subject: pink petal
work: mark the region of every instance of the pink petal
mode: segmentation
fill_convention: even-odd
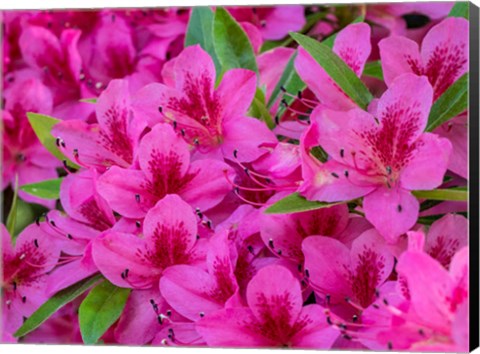
[[[292,348],[297,348],[322,349],[320,350],[330,349],[337,338],[338,338],[339,334],[338,330],[328,325],[324,311],[326,311],[320,306],[315,304],[313,305],[308,305],[303,307],[298,320],[305,320],[308,324],[295,334],[291,340],[292,344]]]
[[[446,89],[468,70],[469,46],[468,40],[469,26],[468,20],[456,17],[448,17],[430,30],[425,36],[422,43],[421,55],[425,64],[425,73],[428,77],[435,91],[435,99],[439,97]]]
[[[230,180],[234,178],[232,169],[226,164],[217,160],[206,159],[194,161],[191,165],[188,173],[194,177],[185,185],[184,185],[179,193],[185,201],[196,208],[198,207],[203,211],[210,209],[220,203],[227,193],[231,191],[233,187],[228,181],[226,175],[228,175]]]
[[[405,252],[400,258],[397,267],[397,272],[407,280],[408,287],[411,299],[411,304],[415,312],[423,322],[433,329],[444,330],[450,317],[450,304],[445,300],[451,296],[453,284],[446,270],[437,262],[424,253],[414,252]]]
[[[260,87],[265,86],[266,88],[266,100],[268,101],[282,75],[287,64],[294,52],[292,48],[279,47],[263,53],[258,56],[257,60],[260,76]]]
[[[304,7],[299,5],[293,5],[289,6],[274,6],[265,18],[265,24],[261,27],[261,31],[264,38],[268,40],[278,40],[283,38],[290,32],[296,32],[301,30],[306,22],[304,12]]]
[[[284,267],[274,265],[261,268],[247,286],[247,301],[255,317],[261,322],[267,321],[272,322],[285,322],[292,326],[296,321],[302,307],[303,300],[302,300],[300,284],[290,271]]]
[[[215,83],[216,75],[214,63],[209,54],[200,47],[200,45],[194,45],[184,49],[176,59],[175,62],[175,72],[176,88],[181,91],[188,92],[195,86],[201,85],[206,92],[201,93],[210,95],[213,91]]]
[[[298,74],[324,106],[329,108],[341,110],[348,110],[356,107],[356,105],[334,82],[321,66],[313,59],[307,51],[300,47],[298,50],[298,54],[295,60],[295,68]]]
[[[399,187],[390,188],[384,187],[380,187],[373,192],[365,196],[363,205],[367,220],[371,222],[388,243],[396,243],[399,236],[411,229],[415,223],[418,217],[419,207],[419,202],[410,192]]]
[[[144,290],[132,290],[114,332],[115,338],[120,344],[135,345],[144,345],[151,341],[154,337],[163,327],[159,322],[151,301],[152,299],[157,306],[159,314],[165,313],[169,306],[161,296],[158,288],[154,287],[152,289]]]
[[[207,315],[223,308],[224,304],[216,299],[214,295],[217,290],[217,285],[214,278],[202,269],[197,267],[186,265],[177,265],[167,268],[164,272],[160,281],[160,290],[162,295],[171,306],[182,315],[193,321],[199,320],[203,314]]]
[[[259,333],[252,324],[256,321],[254,316],[251,310],[247,308],[228,308],[216,312],[202,319],[196,323],[195,327],[197,331],[204,339],[208,346],[217,347],[254,347],[275,346],[275,342],[266,338]]]
[[[439,186],[443,183],[443,178],[446,172],[450,155],[452,148],[450,141],[444,138],[439,138],[436,134],[428,133],[423,133],[416,143],[417,149],[412,154],[414,155],[403,170],[401,174],[400,180],[403,187],[410,190],[428,190],[433,189]]]
[[[140,166],[146,177],[150,182],[152,189],[161,196],[167,193],[176,193],[181,186],[181,182],[188,170],[190,162],[190,155],[188,146],[184,140],[174,132],[172,127],[166,124],[158,124],[147,134],[142,139],[138,150]]]
[[[350,265],[350,257],[349,250],[340,242],[332,238],[316,236],[306,238],[303,242],[302,247],[305,258],[305,268],[308,272],[312,288],[318,293],[324,295],[332,295],[335,300],[343,299],[345,296],[349,296],[351,292],[347,277],[346,271]]]
[[[123,169],[113,165],[107,172],[100,176],[97,182],[98,193],[104,198],[112,209],[124,216],[132,218],[140,218],[144,217],[147,211],[154,205],[156,198],[148,192],[144,187],[148,185],[148,181],[145,177],[142,171]]]
[[[102,274],[111,282],[117,286],[138,289],[148,289],[156,285],[161,273],[161,269],[154,268],[151,263],[139,256],[139,251],[144,250],[144,242],[139,238],[130,234],[109,231],[102,236],[96,239],[93,243],[92,251],[94,262]],[[125,272],[128,268],[128,274],[125,278]]]
[[[240,25],[247,35],[253,48],[254,53],[258,53],[260,50],[263,42],[262,35],[259,29],[254,25],[248,22],[241,22]]]
[[[348,26],[338,33],[333,47],[333,50],[359,77],[363,71],[364,66],[370,54],[371,50],[370,37],[371,33],[370,26],[365,23],[356,23]]]
[[[380,41],[379,44],[382,68],[385,82],[389,87],[396,78],[406,73],[413,73],[421,76],[424,72],[423,60],[420,55],[419,45],[414,41],[405,37],[399,36],[390,36]]]
[[[50,70],[58,69],[58,63],[63,62],[63,56],[59,41],[52,32],[42,27],[29,25],[23,30],[19,40],[19,45],[23,58],[27,64],[38,69],[42,69],[48,66]]]
[[[224,157],[228,159],[233,159],[234,150],[237,150],[238,159],[243,162],[246,162],[254,160],[265,153],[267,151],[259,147],[263,144],[272,143],[277,143],[277,140],[275,136],[268,128],[265,123],[255,118],[243,117],[235,117],[223,124],[224,140],[222,147]]]
[[[448,268],[455,253],[461,248],[468,245],[468,219],[461,215],[453,214],[447,214],[432,224],[428,232],[425,244],[425,252],[442,264],[444,267]]]
[[[397,136],[398,142],[406,144],[411,143],[418,138],[425,128],[428,120],[428,117],[432,103],[433,91],[426,77],[419,77],[413,74],[403,74],[394,81],[386,92],[382,95],[378,104],[377,113],[377,117],[382,125],[392,124],[402,127],[401,131],[405,133],[406,137]],[[415,95],[410,94],[415,91]]]
[[[233,69],[228,71],[223,75],[222,80],[216,91],[217,92],[221,107],[224,107],[223,116],[225,121],[236,118],[236,117],[245,115],[254,97],[256,88],[256,77],[255,72],[244,69]]]

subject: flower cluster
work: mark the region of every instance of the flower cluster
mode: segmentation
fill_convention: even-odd
[[[3,12],[3,141],[2,186],[10,216],[2,227],[1,342],[66,343],[110,343],[144,345],[399,350],[468,352],[468,295],[467,142],[467,107],[450,103],[468,71],[468,19],[449,15],[453,3],[361,6],[357,7],[301,6],[131,10]],[[35,214],[22,232],[14,224],[19,202]],[[62,307],[53,314],[41,305],[51,301]]]

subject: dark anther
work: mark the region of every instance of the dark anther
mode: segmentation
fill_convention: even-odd
[[[298,99],[302,99],[302,92],[300,91],[298,91],[297,95]]]
[[[160,113],[163,113],[163,109],[161,105],[160,107],[159,105],[158,110]]]
[[[310,276],[309,270],[307,269],[305,269],[305,274],[308,279]]]
[[[198,240],[200,239],[200,235],[197,234],[196,237],[197,241]]]
[[[344,149],[341,149],[340,152],[341,159],[342,158],[344,157]]]
[[[177,123],[178,122],[174,121],[172,123],[174,130],[178,129],[177,128]]]
[[[287,103],[286,99],[282,99],[281,102],[285,107],[288,107],[288,101]]]
[[[392,342],[388,342],[388,349],[391,350],[393,349],[393,345]]]
[[[54,227],[56,227],[56,222],[55,224],[54,220],[49,220],[50,224]]]
[[[61,139],[57,137],[55,141],[55,142],[58,148],[59,146],[60,148],[60,141]]]
[[[199,315],[202,319],[205,315],[204,312],[200,312]]]
[[[402,206],[399,204],[397,207],[398,212],[402,212]]]
[[[388,306],[389,304],[388,300],[385,298],[384,297],[383,302],[384,304]]]
[[[139,194],[135,194],[135,199],[137,203],[140,203],[140,195]]]
[[[73,149],[73,153],[75,157],[78,157],[79,156],[79,152],[78,149]]]
[[[249,175],[249,169],[248,168],[244,168],[244,172],[248,175]]]
[[[127,269],[129,268],[125,269],[124,274],[125,274],[125,278],[127,278],[129,273],[129,269]]]
[[[327,316],[326,318],[327,322],[329,325],[333,325],[333,323],[330,317],[331,316]]]
[[[14,281],[12,282],[13,290],[16,291],[17,287],[17,283]]]
[[[234,159],[235,157],[236,159],[238,155],[238,151],[236,148],[233,152]]]
[[[282,251],[279,249],[278,251],[277,249],[277,253],[280,257],[282,255]]]
[[[279,125],[279,118],[277,114],[274,119],[275,119],[275,124],[278,125]]]
[[[136,222],[135,220],[135,224],[137,228],[140,228],[141,226],[141,222],[137,220]]]
[[[167,309],[166,312],[167,317],[170,317],[171,315],[172,314],[170,309]],[[173,329],[171,329],[172,331],[173,333]]]
[[[424,333],[423,329],[419,329],[418,333],[422,336],[425,336],[425,331]]]
[[[26,303],[26,296],[23,296],[22,298],[22,302],[25,303]]]
[[[185,130],[183,129],[180,130],[182,136],[185,137]]]
[[[280,88],[281,91],[283,92],[287,92],[286,88],[282,85]]]
[[[346,297],[344,298],[345,302],[349,303],[350,302],[350,298],[348,297]]]
[[[267,24],[268,23],[264,20],[260,21],[260,24],[262,28],[265,28]]]
[[[372,304],[372,307],[376,309],[380,309],[379,308],[378,304]]]
[[[352,320],[354,323],[358,321],[358,316],[357,315],[353,315],[352,318]]]
[[[332,171],[331,175],[336,178],[339,178],[339,175],[337,173],[333,172]]]
[[[378,289],[375,289],[375,295],[378,299],[380,297],[380,293]]]
[[[235,187],[234,190],[235,193],[238,194],[240,193],[240,191],[238,187]]]
[[[39,247],[38,240],[36,239],[34,239],[34,244],[37,249]]]
[[[348,170],[345,170],[344,173],[345,177],[349,178],[347,177],[349,177],[349,173]]]
[[[163,324],[162,314],[161,316],[161,314],[157,316],[158,323],[161,325]]]
[[[254,254],[254,248],[250,245],[249,246],[248,244],[247,249],[251,254]]]
[[[197,209],[195,210],[197,215],[200,219],[203,219],[203,215],[199,208],[195,208]]]
[[[150,303],[152,306],[156,304],[155,303],[154,299],[150,299]]]
[[[347,330],[347,326],[345,324],[341,323],[338,325],[342,330]]]
[[[386,169],[388,175],[391,175],[392,174],[392,170],[391,166],[387,166]]]
[[[68,239],[72,240],[73,238],[71,234],[68,234],[66,235]]]
[[[271,249],[275,248],[274,247],[274,244],[273,239],[269,239],[268,244]]]
[[[378,119],[376,118],[374,118],[375,121],[378,126],[380,123]]]
[[[327,305],[331,304],[330,303],[331,297],[331,295],[327,294],[325,298],[326,300]]]
[[[343,334],[343,338],[347,340],[351,340],[353,338],[347,334]]]
[[[302,270],[302,264],[298,264],[297,268],[300,273]]]
[[[36,217],[35,222],[36,225],[39,226],[40,226],[40,217]]]

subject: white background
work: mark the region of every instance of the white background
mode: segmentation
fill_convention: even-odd
[[[251,0],[247,1],[219,0],[178,0],[174,1],[156,0],[79,0],[75,1],[43,0],[1,0],[0,8],[5,9],[27,9],[50,8],[91,8],[114,7],[150,7],[173,6],[218,5],[252,5],[283,4],[302,3],[301,1],[289,0]],[[21,345],[17,344],[7,345],[0,345],[0,353],[13,354],[47,353],[56,354],[123,354],[144,353],[148,354],[152,353],[173,354],[192,354],[196,353],[205,354],[209,353],[216,354],[276,354],[278,353],[287,354],[284,350],[256,349],[238,349],[186,348],[146,347],[111,347],[61,346]],[[307,4],[312,2],[321,3],[374,3],[379,1],[365,0],[332,0],[328,1],[318,0],[302,1]],[[290,349],[287,353],[314,353],[313,351],[299,350],[292,351]],[[339,351],[340,353],[353,354],[361,352],[347,351]],[[414,2],[411,0],[404,0],[402,1],[394,0],[388,2]],[[473,3],[480,7],[480,0],[473,0]],[[475,353],[479,354],[480,350],[476,350]]]

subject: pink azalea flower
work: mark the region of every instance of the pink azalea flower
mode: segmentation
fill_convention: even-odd
[[[196,264],[204,257],[203,250],[197,237],[197,220],[192,208],[176,195],[167,195],[148,211],[143,224],[143,238],[130,234],[111,230],[106,232],[93,242],[93,258],[101,273],[114,284],[121,287],[127,287],[137,289],[148,289],[157,285],[165,269],[171,266],[181,264]]]
[[[241,23],[244,22],[248,22],[258,27],[264,39],[269,40],[278,40],[283,38],[288,35],[289,32],[296,32],[302,29],[306,22],[304,12],[304,7],[299,5],[293,5],[291,6],[257,7],[229,7],[227,8],[234,18]]]
[[[348,221],[348,209],[346,205],[341,205],[328,208],[299,213],[280,215],[265,215],[261,220],[261,235],[263,240],[269,247],[273,253],[291,260],[297,264],[302,265],[304,258],[301,248],[302,242],[305,238],[315,235],[324,236],[338,237],[342,231],[346,228]]]
[[[468,247],[464,247],[453,257],[449,272],[439,263],[425,253],[416,251],[407,251],[400,257],[397,267],[397,273],[406,280],[408,305],[392,309],[394,313],[391,330],[379,334],[379,341],[390,341],[392,348],[425,351],[461,352],[468,351],[468,316],[461,318],[465,313],[465,308],[468,304],[469,287],[468,282]]]
[[[298,74],[324,106],[332,109],[347,110],[358,107],[338,86],[325,71],[310,55],[307,51],[300,47],[295,62],[295,68]],[[370,37],[370,27],[365,23],[350,24],[337,34],[333,48],[333,52],[336,54],[360,77],[371,50]]]
[[[395,243],[399,236],[410,229],[416,222],[419,210],[419,202],[409,191],[434,189],[442,184],[451,151],[451,142],[432,133],[424,133],[432,100],[432,89],[425,77],[419,77],[412,74],[405,74],[397,79],[381,97],[375,112],[371,114],[358,109],[353,109],[347,112],[334,111],[320,108],[312,112],[312,118],[318,123],[318,142],[332,158],[321,166],[313,166],[299,191],[309,199],[331,202],[354,199],[365,195],[363,206],[366,217],[389,242]],[[417,93],[412,97],[411,92]]]
[[[167,194],[178,194],[186,201],[196,208],[203,210],[209,209],[220,202],[231,187],[227,180],[226,175],[231,174],[230,168],[223,162],[207,159],[190,162],[190,152],[187,144],[168,124],[158,124],[153,130],[144,136],[141,141],[138,149],[140,170],[126,169],[114,166],[98,179],[98,189],[100,194],[109,204],[112,208],[124,216],[135,218],[144,216],[148,210]]]
[[[415,42],[404,37],[394,36],[388,37],[379,43],[382,67],[386,84],[390,86],[398,76],[407,73],[426,75],[434,90],[434,101],[438,98],[446,89],[468,70],[468,20],[461,18],[449,17],[431,29],[422,41],[421,50]]]
[[[376,300],[376,290],[386,281],[393,269],[394,259],[385,242],[375,229],[369,229],[353,241],[350,249],[339,241],[333,238],[316,236],[306,238],[301,246],[305,257],[305,271],[310,285],[318,296],[328,304],[344,306],[343,300],[353,307],[354,313],[359,314]]]
[[[193,321],[197,320],[204,316],[228,306],[228,302],[235,304],[239,300],[232,298],[238,291],[238,287],[234,272],[234,263],[235,259],[231,259],[231,251],[227,237],[229,233],[222,233],[216,235],[208,240],[206,262],[207,272],[199,267],[188,265],[177,265],[167,268],[164,272],[160,282],[160,289],[161,293],[165,299],[174,309],[187,318]]]
[[[52,128],[52,133],[57,139],[57,144],[67,157],[84,167],[95,167],[101,170],[113,165],[128,167],[134,162],[134,154],[140,135],[143,131],[144,125],[133,117],[130,106],[128,83],[122,80],[114,80],[100,96],[96,104],[96,115],[98,123],[89,124],[81,120],[72,120],[60,122]]]
[[[209,346],[264,347],[283,347],[329,349],[338,336],[338,332],[328,326],[321,306],[315,304],[302,307],[303,302],[300,284],[290,271],[282,266],[273,265],[260,269],[247,286],[247,297],[248,307],[227,308],[206,316],[196,323],[196,328]]]
[[[151,84],[139,91],[135,100],[135,111],[140,116],[144,116],[151,127],[160,121],[172,124],[175,129],[180,132],[189,143],[196,146],[200,153],[210,154],[218,158],[221,153],[228,159],[233,159],[234,153],[243,161],[253,161],[265,152],[258,147],[265,143],[276,143],[276,138],[263,122],[245,116],[254,96],[256,83],[254,72],[243,69],[232,69],[225,73],[217,89],[214,89],[216,78],[214,63],[208,54],[198,44],[187,48],[168,66],[169,70],[167,84]]]
[[[16,240],[15,246],[12,246],[12,240],[4,225],[1,225],[2,249],[2,281],[1,285],[2,295],[2,339],[11,335],[23,324],[23,317],[28,317],[41,305],[48,299],[46,288],[48,274],[56,265],[59,259],[60,251],[54,241],[36,225],[31,225],[22,231]]]
[[[2,189],[10,185],[14,187],[16,176],[18,176],[18,185],[30,184],[57,177],[56,167],[59,163],[40,143],[26,117],[26,112],[36,112],[48,114],[52,111],[52,97],[50,91],[38,79],[31,79],[16,83],[5,92],[5,109],[2,113],[3,127],[2,132],[3,144]],[[29,202],[38,203],[53,208],[54,202],[32,196],[19,190],[20,197]]]

